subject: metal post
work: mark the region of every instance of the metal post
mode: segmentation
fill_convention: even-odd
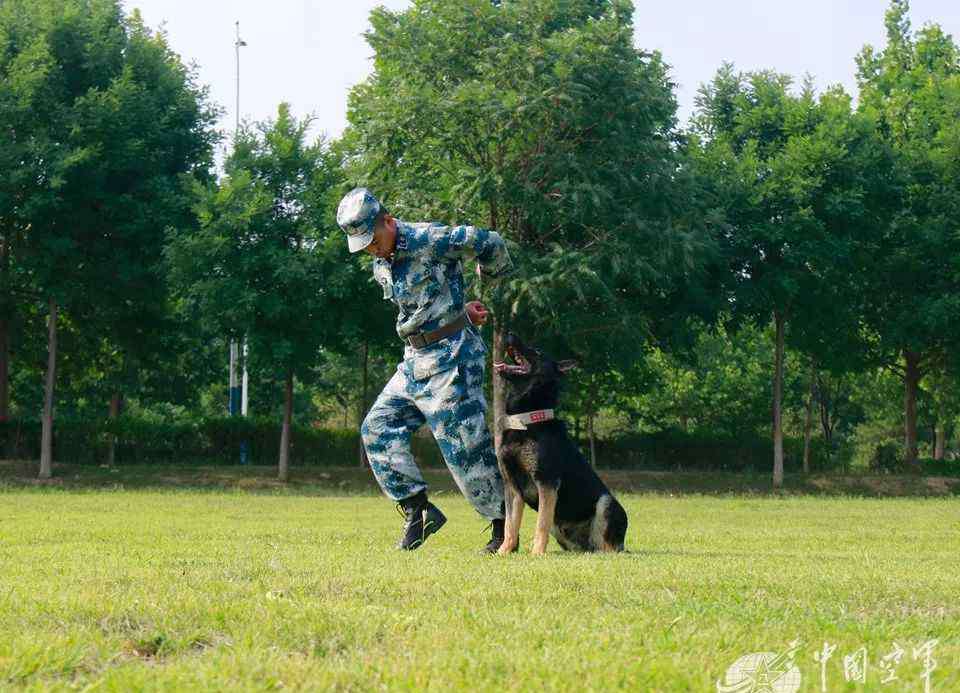
[[[243,344],[243,349],[242,353],[243,357],[242,382],[241,416],[246,417],[248,414],[248,372],[247,368],[248,350],[248,345],[245,337]]]
[[[239,27],[239,20],[236,23],[236,38],[235,42],[236,58],[236,94],[235,133],[239,131],[240,117],[239,113],[240,93],[240,48],[248,45],[240,38]]]
[[[239,413],[240,397],[240,390],[238,386],[237,370],[238,352],[238,346],[236,340],[231,340],[230,345],[230,363],[228,411],[230,416],[234,416]]]
[[[240,411],[241,416],[245,418],[248,414],[248,371],[247,369],[248,345],[245,337],[243,342],[242,359],[243,363]],[[240,442],[240,461],[241,465],[245,465],[249,463],[248,452],[248,440],[244,438]]]
[[[247,343],[244,337],[243,348],[243,359],[242,388],[238,382],[237,373],[237,363],[239,359],[239,349],[236,340],[231,340],[230,351],[230,415],[234,416],[238,414],[245,417],[247,412],[248,377],[247,368]],[[239,133],[240,117],[240,48],[247,45],[240,37],[239,26],[239,20],[236,25],[235,53],[236,57],[236,99],[235,122],[235,145]],[[248,441],[244,439],[240,441],[240,462],[243,466],[248,463]]]

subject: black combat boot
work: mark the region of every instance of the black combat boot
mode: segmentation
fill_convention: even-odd
[[[405,524],[402,537],[397,546],[400,550],[413,550],[419,547],[432,534],[439,530],[446,523],[446,518],[440,510],[427,500],[426,491],[422,491],[415,496],[402,500],[398,504],[398,510],[405,518]]]
[[[484,552],[489,553],[496,553],[499,549],[504,539],[504,519],[495,519],[491,521],[492,531],[492,535],[490,541],[483,549]]]

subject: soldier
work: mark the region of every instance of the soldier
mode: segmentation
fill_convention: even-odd
[[[406,520],[398,549],[415,550],[447,521],[443,513],[427,499],[427,485],[411,454],[410,435],[425,423],[429,425],[457,485],[479,514],[492,522],[492,538],[483,550],[494,554],[502,543],[504,522],[503,485],[485,417],[486,404],[482,389],[486,349],[476,326],[484,324],[489,314],[480,301],[464,302],[463,260],[476,259],[478,275],[490,280],[498,279],[513,268],[503,240],[497,233],[469,226],[450,227],[429,223],[408,223],[395,219],[366,188],[356,188],[341,199],[336,221],[346,233],[351,254],[364,250],[374,256],[373,275],[386,298],[398,306],[397,333],[405,343],[404,358],[367,415],[360,430],[372,471],[385,494],[396,502]]]

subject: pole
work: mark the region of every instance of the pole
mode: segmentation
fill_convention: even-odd
[[[236,38],[235,42],[236,58],[236,100],[235,123],[235,133],[239,131],[240,117],[239,113],[240,93],[240,48],[247,45],[240,37],[239,28],[239,20],[236,23]]]
[[[230,347],[230,383],[229,412],[231,417],[238,415],[246,417],[248,409],[247,403],[248,399],[247,342],[244,337],[243,346],[242,388],[238,381],[237,370],[237,363],[240,357],[240,350],[236,340],[231,340]],[[240,48],[247,45],[240,37],[239,20],[235,22],[236,31],[235,47],[236,63],[236,97],[235,120],[235,147],[239,131],[240,119]],[[240,442],[240,464],[245,466],[248,462],[248,441],[243,438]]]
[[[230,354],[229,359],[230,365],[228,411],[231,417],[239,414],[240,394],[237,375],[238,347],[236,340],[231,340],[230,345]]]
[[[249,386],[247,365],[248,353],[248,345],[245,337],[243,344],[243,349],[242,353],[243,365],[241,392],[241,416],[246,417],[248,414],[248,386]]]

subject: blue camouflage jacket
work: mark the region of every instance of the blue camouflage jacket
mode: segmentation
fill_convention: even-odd
[[[450,227],[433,223],[407,223],[398,220],[396,244],[392,260],[376,258],[373,264],[373,276],[382,288],[384,298],[392,301],[399,309],[396,330],[401,339],[421,332],[434,330],[452,321],[464,312],[465,297],[462,260],[477,259],[485,281],[496,281],[514,268],[503,240],[499,234],[485,229],[469,226]],[[426,378],[464,362],[482,356],[486,350],[476,328],[471,326],[455,334],[419,349],[406,344],[403,361],[398,367],[415,380]]]

